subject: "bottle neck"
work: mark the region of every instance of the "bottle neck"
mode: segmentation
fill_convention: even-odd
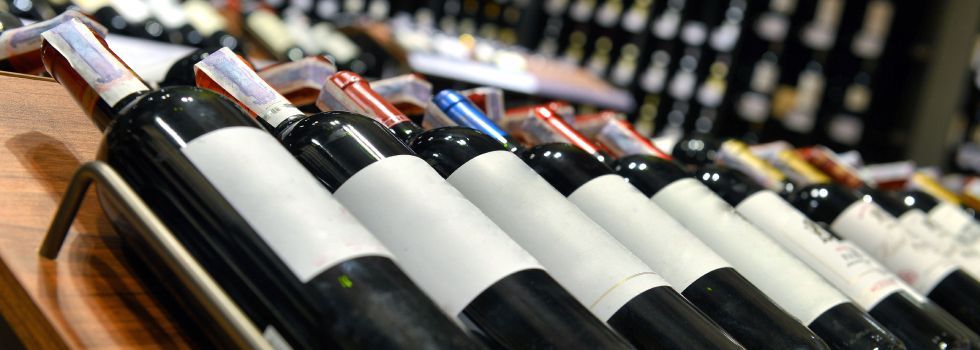
[[[104,40],[87,27],[77,20],[71,20],[43,33],[42,60],[48,72],[68,90],[70,94],[99,128],[104,130],[118,113],[119,109],[150,89],[137,75],[108,48]]]
[[[222,48],[195,64],[195,79],[199,87],[210,89],[231,98],[252,114],[265,122],[276,130],[281,130],[283,125],[297,119],[302,118],[304,114],[258,76],[247,63],[228,48]]]
[[[776,153],[774,157],[771,161],[775,165],[786,175],[788,179],[800,187],[818,184],[828,184],[834,181],[820,170],[813,166],[804,159],[793,149],[786,149]]]
[[[766,188],[781,193],[785,193],[792,192],[795,186],[792,184],[784,173],[761,158],[753,154],[745,143],[737,140],[726,140],[720,145],[718,153],[718,162],[741,171],[750,177],[753,181]]]
[[[861,178],[856,170],[845,163],[831,150],[821,146],[814,146],[800,150],[800,154],[804,159],[838,183],[852,189],[861,189],[865,187],[877,187],[871,181]]]
[[[507,149],[513,152],[522,152],[524,147],[519,144],[506,132],[498,126],[491,120],[477,107],[461,94],[455,91],[449,90],[444,90],[436,95],[433,99],[439,110],[449,119],[451,124],[463,126],[477,130],[492,138],[501,144]],[[432,116],[438,118],[443,116]]]

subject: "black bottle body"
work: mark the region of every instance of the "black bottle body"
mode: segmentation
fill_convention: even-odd
[[[961,269],[956,269],[940,279],[930,290],[921,292],[958,319],[976,333],[980,328],[980,283]],[[791,196],[791,203],[815,221],[829,225],[839,218],[845,210],[862,200],[853,192],[834,185],[818,184],[801,188]]]
[[[755,286],[730,267],[716,268],[710,267],[680,293],[747,348],[798,349],[823,349],[827,346],[809,330],[775,304]],[[528,149],[522,157],[533,169],[564,195],[569,196],[588,183],[606,175],[614,174],[612,170],[587,153],[572,145],[559,143],[539,145]]]
[[[598,320],[545,272],[537,268],[529,268],[506,275],[478,293],[456,316],[469,321],[475,332],[481,334],[498,346],[524,348],[547,347],[621,348],[630,346]],[[370,118],[347,112],[327,112],[292,121],[289,126],[277,128],[277,133],[286,147],[330,190],[338,193],[349,187],[340,187],[370,166],[382,166],[384,162],[406,156],[414,157],[414,153],[388,129]],[[391,173],[396,177],[412,176],[406,173]],[[406,222],[403,226],[416,225]]]
[[[459,181],[470,182],[452,177],[458,169],[471,161],[478,162],[469,165],[484,169],[484,164],[493,164],[499,169],[515,170],[492,173],[496,179],[483,177],[481,183],[496,189],[492,198],[496,200],[505,200],[517,207],[512,211],[519,211],[534,218],[526,218],[509,211],[505,213],[495,208],[481,208],[495,219],[520,221],[527,220],[545,221],[550,220],[559,221],[563,218],[549,215],[555,213],[547,209],[574,205],[555,192],[555,197],[537,191],[537,187],[529,187],[539,183],[550,190],[550,186],[529,177],[520,171],[524,164],[513,168],[496,157],[510,156],[516,162],[520,162],[517,157],[507,153],[503,145],[497,140],[472,129],[460,127],[448,127],[428,131],[410,144],[413,150],[452,183]],[[639,292],[628,300],[606,320],[611,327],[640,348],[689,348],[740,349],[741,347],[717,325],[669,286],[661,285]],[[550,237],[567,233],[578,233],[580,238],[593,242],[592,249],[605,244],[605,240],[594,240],[589,231],[559,230],[560,225],[542,225],[531,235],[546,235]],[[633,271],[632,258],[609,258],[604,268],[611,271]],[[581,261],[562,261],[551,266],[545,266],[562,281],[559,274],[561,269],[586,269]],[[514,191],[537,194],[534,206],[550,207],[537,211],[522,204],[532,194],[519,195]],[[468,191],[459,186],[464,195],[488,198],[480,191]],[[576,246],[564,246],[557,243],[556,248],[574,251]],[[526,234],[519,229],[507,230],[511,235]],[[616,240],[603,230],[599,229],[601,236]],[[563,220],[579,220],[569,213]],[[592,223],[573,221],[584,227]],[[457,176],[468,176],[473,173],[457,174]],[[601,284],[597,288],[603,289],[609,287]],[[470,197],[476,203],[481,202],[475,197]],[[586,256],[577,255],[581,259],[590,259]],[[594,283],[598,283],[598,278],[593,278]],[[627,250],[624,255],[632,255]],[[643,269],[649,267],[641,263]],[[620,280],[616,277],[609,280]],[[574,280],[567,281],[574,284]]]
[[[831,232],[818,228],[804,216],[779,197],[771,196],[777,202],[768,202],[764,215],[776,217],[770,221],[753,209],[767,197],[761,186],[734,170],[711,165],[700,168],[695,176],[717,193],[727,202],[733,205],[747,218],[776,239],[775,235],[783,235],[779,241],[849,296],[908,347],[918,349],[937,348],[956,348],[963,345],[962,341],[938,319],[935,311],[927,310],[920,301],[916,301],[897,276],[887,271],[886,267],[868,257],[861,249],[848,242],[844,242]],[[887,336],[877,332],[865,322],[846,322],[848,315],[838,306],[828,311],[809,326],[820,335],[828,333],[853,334],[860,339],[882,339]],[[786,222],[797,223],[801,221],[809,223],[805,225],[796,227],[784,225]],[[853,328],[853,331],[834,330],[834,326]],[[873,344],[866,344],[860,348],[874,348]],[[851,310],[850,315],[862,313]]]
[[[126,105],[107,129],[100,157],[114,167],[253,321],[261,331],[272,325],[294,348],[355,347],[391,347],[410,342],[451,348],[465,346],[469,339],[431,303],[386,256],[364,256],[343,261],[320,272],[303,283],[291,270],[208,178],[182,150],[189,142],[229,128],[258,129],[259,125],[231,102],[216,94],[195,88],[177,87],[149,93]],[[127,235],[124,223],[119,223],[120,232],[129,243],[136,237]],[[414,329],[423,325],[431,329]]]

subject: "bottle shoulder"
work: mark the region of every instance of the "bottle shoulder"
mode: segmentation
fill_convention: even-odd
[[[231,101],[216,93],[195,87],[177,86],[143,93],[121,104],[117,110],[115,118],[106,131],[107,138],[113,138],[120,134],[144,133],[153,130],[164,134],[179,144],[184,144],[204,134],[221,128],[238,126],[247,127],[262,127],[257,122]]]

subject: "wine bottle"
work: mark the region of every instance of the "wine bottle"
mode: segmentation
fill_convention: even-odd
[[[411,143],[411,147],[453,185],[538,259],[543,265],[585,305],[589,305],[594,314],[640,348],[742,348],[716,324],[698,310],[612,236],[590,219],[517,157],[507,136],[461,94],[451,90],[443,90],[433,98],[434,103],[453,121],[469,128],[443,127],[429,131]]]
[[[244,52],[244,43],[237,37],[231,34],[227,31],[228,24],[226,19],[217,11],[211,3],[204,0],[185,0],[181,5],[190,26],[196,30],[203,38],[201,45],[202,48],[216,49],[222,47],[227,47],[240,54]]]
[[[22,27],[24,25],[19,18],[7,12],[0,8],[0,33],[16,28]]]
[[[44,67],[41,61],[41,36],[43,32],[74,19],[79,21],[101,36],[105,36],[107,29],[90,18],[74,10],[70,10],[46,21],[37,22],[22,27],[19,19],[12,17],[5,19],[0,16],[0,23],[2,23],[2,30],[0,30],[0,70],[17,72],[27,74],[36,75],[44,72]]]
[[[787,196],[796,189],[796,185],[780,170],[751,152],[748,145],[741,141],[733,139],[729,139],[722,141],[706,135],[694,135],[686,138],[677,143],[672,152],[674,159],[689,165],[698,166],[715,163],[737,170],[748,176],[757,184],[782,196]]]
[[[460,318],[471,329],[496,344],[509,348],[551,347],[628,348],[628,344],[596,318],[543,270],[537,261],[415,154],[389,130],[371,118],[349,112],[335,111],[306,116],[273,90],[237,58],[222,49],[199,63],[199,83],[232,96],[266,123],[280,140],[349,211],[388,246],[398,253],[399,264],[439,305],[448,314]],[[363,85],[360,90],[370,92],[366,83],[353,73],[343,71],[334,75],[325,86],[350,78],[349,85]]]
[[[516,122],[508,124],[509,132],[520,134],[522,139],[531,144],[536,144],[560,142],[567,142],[581,148],[608,166],[612,165],[614,161],[613,157],[605,150],[588,141],[585,137],[573,130],[569,123],[552,109],[544,106],[528,108],[523,122]],[[514,115],[515,113],[508,111],[508,115]]]
[[[883,347],[893,347],[883,332],[876,337],[866,338],[867,334],[882,330],[843,295],[815,272],[735,212],[734,208],[674,163],[657,157],[641,155],[621,157],[615,170],[725,258],[778,303],[799,319],[834,348],[848,347],[852,344],[876,344]]]
[[[16,1],[9,0],[0,2],[0,11],[5,12],[10,12],[13,16],[17,17],[30,19],[34,21],[44,21],[53,18],[57,13],[55,9],[45,0],[24,0]]]
[[[111,31],[151,40],[166,41],[165,26],[152,16],[146,3],[142,1],[107,0],[75,0],[74,3],[84,12],[92,16],[99,22],[107,26]]]
[[[980,342],[980,337],[945,311],[902,282],[903,294],[912,297],[904,302],[893,297],[887,297],[869,309],[866,302],[873,293],[865,293],[858,290],[851,294],[856,285],[840,284],[842,276],[871,276],[883,274],[872,267],[883,265],[874,258],[861,259],[860,256],[871,256],[854,244],[820,227],[809,225],[787,225],[790,229],[778,230],[770,225],[776,218],[801,217],[793,214],[770,217],[757,216],[761,211],[743,215],[809,264],[817,271],[860,304],[873,316],[911,347],[925,339],[937,346],[967,339],[971,344]],[[772,191],[779,191],[780,196],[785,198],[791,194],[787,189],[817,183],[829,183],[830,179],[798,157],[792,148],[780,151],[773,159],[779,164],[781,169],[775,168],[752,152],[745,144],[735,140],[726,140],[718,147],[701,147],[700,152],[707,154],[715,151],[715,156],[692,157],[695,147],[690,147],[675,159],[713,159],[713,162],[732,166],[757,179],[759,185],[768,185]],[[797,243],[784,241],[795,237],[800,238],[809,236],[790,234],[799,231],[802,226],[818,231],[821,240],[817,241],[812,237]],[[751,186],[720,187],[707,184],[717,191],[747,191]],[[890,284],[883,279],[875,284],[883,287],[872,289],[877,292],[887,291]],[[688,143],[719,144],[708,139],[692,138]],[[837,252],[832,254],[797,252],[805,247],[808,250]],[[781,184],[792,177],[793,187]],[[782,169],[793,172],[796,176],[787,176]],[[673,152],[678,152],[682,145],[678,143]],[[930,322],[938,324],[938,328],[928,326]],[[817,257],[828,258],[822,264]],[[852,278],[851,281],[862,281],[864,278]],[[891,276],[901,279],[893,273],[887,272]],[[924,317],[932,320],[916,321]],[[907,305],[906,301],[912,301],[914,305]],[[841,247],[839,241],[848,247]],[[837,272],[826,270],[841,269]],[[842,270],[841,265],[848,267]],[[839,255],[843,258],[834,258]]]
[[[408,343],[447,348],[465,347],[471,340],[391,261],[391,253],[333,198],[282,146],[234,103],[213,92],[191,87],[173,87],[152,91],[87,28],[73,20],[44,33],[42,56],[46,68],[69,92],[97,126],[105,132],[99,158],[115,168],[271,342],[283,339],[293,348],[340,348],[395,347]],[[139,248],[139,237],[131,234],[116,208],[104,208],[126,243]],[[166,288],[182,288],[179,283],[164,279],[158,284]],[[151,270],[161,266],[144,261]]]
[[[526,163],[581,210],[672,284],[688,299],[742,344],[751,348],[826,348],[823,342],[774,303],[719,256],[662,210],[597,159],[580,148],[564,143],[546,143],[524,151],[522,157]],[[493,129],[484,127],[494,124],[487,121],[471,123],[486,133],[497,133]],[[763,329],[776,330],[774,334],[758,331]]]
[[[957,337],[955,332],[947,328],[922,306],[924,298],[905,284],[885,267],[851,242],[841,239],[812,221],[774,192],[764,189],[745,176],[733,170],[713,165],[705,165],[698,170],[695,176],[735,207],[737,212],[806,263],[854,301],[856,305],[865,310],[879,322],[898,337],[908,348],[925,349],[931,348],[938,349],[965,347],[968,341]],[[883,335],[871,332],[868,337]]]
[[[258,72],[259,76],[292,104],[296,106],[305,106],[314,104],[323,84],[329,76],[336,73],[337,69],[332,60],[325,56],[310,56],[301,60],[292,62],[283,62],[266,67]]]
[[[247,13],[245,17],[244,22],[244,28],[259,44],[265,51],[277,59],[295,61],[303,58],[307,55],[296,43],[291,35],[282,19],[273,11],[263,8],[257,8]]]
[[[825,171],[830,177],[862,194],[865,200],[874,202],[891,215],[895,217],[908,234],[914,236],[914,241],[929,246],[959,265],[963,270],[975,276],[980,276],[980,252],[975,247],[961,244],[957,242],[954,233],[946,230],[932,221],[924,211],[907,206],[889,194],[877,188],[876,183],[869,178],[860,176],[858,172],[841,161],[833,151],[823,146],[815,146],[806,148],[800,151],[801,155],[816,167]]]
[[[166,32],[168,41],[175,44],[182,44],[194,46],[199,46],[203,44],[204,38],[188,21],[187,15],[176,0],[140,0],[146,2],[150,14],[162,24]]]
[[[835,233],[855,243],[884,264],[914,288],[934,301],[976,332],[980,323],[980,297],[980,283],[928,244],[906,230],[896,219],[870,200],[864,200],[852,192],[831,184],[816,184],[802,187],[790,197],[790,202],[813,220],[829,226]]]

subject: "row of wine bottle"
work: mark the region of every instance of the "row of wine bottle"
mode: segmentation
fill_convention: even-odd
[[[328,60],[316,59],[283,64],[258,73],[229,48],[212,52],[192,66],[196,87],[174,86],[153,90],[112,53],[100,34],[74,18],[40,33],[40,61],[104,133],[101,159],[114,167],[272,343],[295,348],[345,347],[508,348],[738,348],[801,349],[906,348],[965,349],[980,343],[980,285],[972,274],[978,266],[970,259],[950,259],[936,247],[958,235],[931,237],[945,231],[923,224],[922,232],[908,229],[893,216],[920,209],[890,202],[868,185],[864,198],[827,182],[801,183],[779,195],[725,168],[709,165],[726,145],[700,139],[681,142],[675,159],[698,169],[692,174],[621,120],[607,118],[587,136],[548,106],[534,106],[491,117],[464,95],[448,89],[426,97],[424,80],[403,79],[413,91],[368,82],[352,71],[331,72]],[[428,129],[420,127],[371,86],[388,93],[425,97]],[[104,209],[130,250],[144,248],[114,207]],[[307,115],[265,81],[290,87],[291,96],[324,111]],[[140,254],[150,269],[154,268],[152,255]],[[966,231],[980,226],[968,217]]]

